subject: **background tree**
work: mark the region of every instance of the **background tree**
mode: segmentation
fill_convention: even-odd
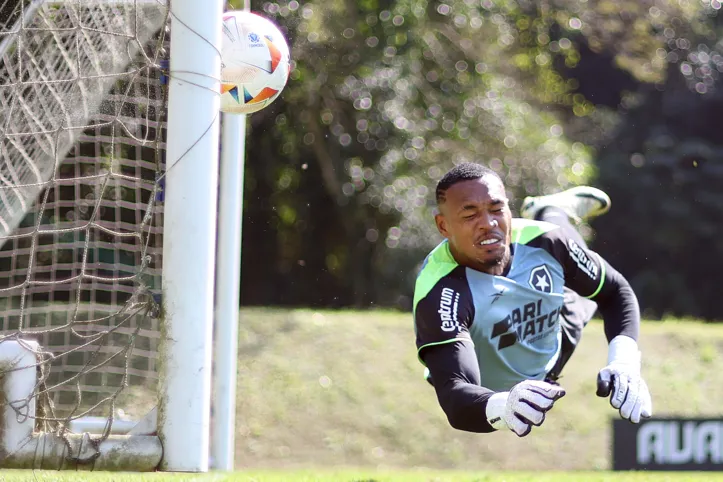
[[[709,143],[716,143],[713,123],[700,120],[715,99],[720,57],[716,52],[719,2],[615,1],[370,0],[287,1],[251,5],[283,27],[291,44],[294,69],[282,98],[252,117],[247,152],[242,295],[244,303],[365,307],[377,305],[408,307],[416,267],[439,238],[432,222],[433,185],[452,164],[466,160],[482,160],[502,175],[515,208],[524,195],[544,193],[596,179],[611,193],[616,209],[600,221],[596,247],[630,276],[652,314],[663,313],[655,305],[657,299],[670,308],[672,291],[681,306],[694,306],[685,290],[652,288],[650,278],[660,283],[644,256],[680,254],[675,247],[710,238],[719,232],[711,216],[720,207],[712,194],[706,198],[708,223],[697,223],[694,229],[681,230],[657,215],[670,189],[649,187],[658,181],[648,151],[656,123],[667,127],[669,139],[692,142],[703,133],[686,115],[707,126]],[[698,203],[688,183],[669,208],[685,214]],[[642,243],[636,241],[663,226],[675,234]],[[675,267],[678,286],[690,286],[694,273]],[[697,174],[703,183],[713,187],[711,174]],[[706,163],[715,171],[715,150],[711,150]],[[697,316],[710,315],[684,308]]]

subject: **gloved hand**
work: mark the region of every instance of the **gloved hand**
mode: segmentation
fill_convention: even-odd
[[[610,397],[610,403],[613,408],[618,409],[621,417],[635,423],[639,423],[641,418],[648,418],[652,416],[652,402],[649,390],[641,375],[641,355],[635,340],[625,335],[619,335],[610,341],[608,355],[608,365],[599,372],[597,382],[597,395],[601,397]]]
[[[533,380],[527,380],[517,384],[508,392],[501,392],[493,394],[487,402],[486,415],[491,426],[498,430],[505,428],[511,430],[521,438],[530,433],[532,426],[539,426],[544,422],[546,412],[552,408],[554,402],[565,395],[565,391],[562,387],[541,381]]]

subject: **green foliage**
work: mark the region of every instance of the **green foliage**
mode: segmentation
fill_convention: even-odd
[[[318,0],[300,4],[294,1],[251,5],[283,25],[292,44],[293,71],[283,99],[252,119],[246,203],[270,203],[272,208],[251,208],[245,229],[249,253],[263,251],[256,243],[271,243],[276,246],[274,263],[279,276],[290,276],[292,297],[271,302],[336,304],[321,291],[334,294],[340,304],[395,303],[410,294],[414,268],[439,239],[432,221],[434,185],[450,166],[461,161],[482,161],[500,172],[514,204],[525,195],[551,191],[585,181],[592,172],[588,147],[565,137],[560,112],[568,109],[584,117],[590,110],[584,99],[571,95],[571,86],[555,70],[545,34],[552,20],[514,2],[435,2],[412,0],[394,2],[337,0],[332,2]],[[255,269],[252,261],[245,266],[246,277],[269,276],[269,263]],[[297,289],[313,273],[317,274],[313,293],[302,294]],[[265,224],[264,235],[273,230],[273,240],[259,235],[258,224]],[[267,302],[251,294],[249,302]],[[310,250],[321,250],[323,255],[309,255]]]
[[[723,205],[720,186],[723,181],[723,138],[720,134],[720,114],[723,104],[721,77],[723,70],[723,43],[717,40],[723,30],[722,18],[711,14],[721,6],[719,2],[701,2],[698,17],[688,8],[681,11],[678,21],[662,30],[667,40],[657,57],[666,59],[665,79],[652,87],[643,85],[637,102],[630,105],[621,120],[619,127],[600,148],[598,162],[601,184],[613,198],[613,214],[599,219],[596,247],[629,278],[640,299],[642,309],[648,316],[685,315],[708,319],[720,319],[723,313],[716,281],[723,269],[723,247],[720,242]],[[690,7],[693,2],[680,4]]]
[[[716,281],[723,269],[723,247],[720,242],[723,204],[720,187],[723,182],[723,150],[718,127],[701,125],[705,121],[701,114],[705,109],[700,103],[719,112],[723,105],[723,99],[719,94],[710,100],[687,90],[685,85],[679,85],[677,91],[670,89],[651,95],[645,104],[629,118],[613,144],[601,151],[600,164],[601,182],[614,199],[617,214],[600,219],[596,246],[627,275],[640,298],[642,307],[648,316],[687,315],[710,319],[719,319],[723,312],[719,301],[720,293]],[[681,123],[686,124],[690,132],[686,135],[674,126]],[[667,112],[652,107],[669,104],[674,104]],[[673,103],[673,96],[678,97],[680,103]],[[690,107],[697,104],[698,108],[690,112]]]
[[[653,117],[655,93],[684,78],[683,86],[668,104],[692,91],[711,98],[723,64],[717,45],[719,1],[715,0],[653,0],[617,2],[610,0],[478,0],[315,0],[304,2],[283,0],[251,4],[252,8],[281,24],[292,47],[293,71],[284,95],[267,109],[251,117],[247,156],[244,237],[243,303],[340,306],[409,305],[415,269],[429,249],[440,240],[432,221],[434,185],[449,167],[461,161],[481,161],[501,173],[514,208],[524,196],[556,191],[574,184],[593,182],[599,170],[616,203],[640,189],[638,183],[618,181],[617,159],[630,159],[629,145],[608,160],[609,147],[628,136],[640,143],[635,152],[643,152],[647,141],[640,136],[640,125],[630,122],[632,110],[641,105]],[[650,218],[635,225],[650,233]],[[688,134],[675,134],[675,140],[688,139]]]

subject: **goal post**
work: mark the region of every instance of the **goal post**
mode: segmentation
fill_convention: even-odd
[[[171,3],[172,23],[171,52],[179,52],[183,55],[171,55],[170,64],[171,74],[168,119],[168,139],[165,202],[166,206],[163,285],[164,311],[167,321],[162,331],[162,364],[159,415],[159,434],[164,447],[164,456],[160,469],[177,471],[207,471],[209,455],[216,235],[219,157],[220,81],[220,55],[223,0],[175,0]]]
[[[245,149],[247,114],[222,114],[222,127],[219,192],[217,265],[216,280],[216,314],[214,328],[214,358],[211,439],[212,469],[230,471],[234,468],[235,452],[235,425],[239,322],[241,267]],[[243,0],[243,11],[250,11],[250,0]]]
[[[211,439],[211,454],[213,461],[212,469],[230,471],[234,468],[236,389],[239,325],[242,218],[246,114],[223,114],[222,119],[222,143],[219,191],[218,241],[216,283],[216,307],[214,329],[214,358]]]
[[[0,107],[5,115],[0,125],[0,441],[0,468],[205,472],[209,467],[209,445],[219,154],[219,94],[222,0],[9,0],[0,5]],[[93,424],[102,428],[87,434]]]

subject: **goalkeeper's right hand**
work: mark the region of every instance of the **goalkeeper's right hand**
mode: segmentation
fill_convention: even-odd
[[[514,432],[518,437],[523,437],[530,433],[532,426],[539,426],[544,422],[546,412],[551,409],[555,401],[564,396],[566,392],[562,387],[541,381],[533,380],[527,380],[517,384],[508,392],[501,392],[493,394],[487,401],[486,412],[487,420],[493,428],[498,430],[506,428]]]

